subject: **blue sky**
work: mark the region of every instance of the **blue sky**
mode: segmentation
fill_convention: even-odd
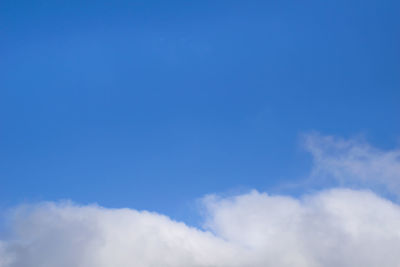
[[[393,1],[231,1],[5,1],[0,4],[0,207],[8,207],[19,203],[48,200],[71,199],[79,203],[98,203],[107,207],[129,207],[156,211],[191,223],[190,207],[196,199],[208,193],[235,192],[254,188],[269,191],[283,183],[295,182],[308,174],[311,167],[311,157],[302,149],[300,136],[311,131],[347,138],[361,134],[378,148],[388,149],[398,145],[400,130],[400,38],[399,1]]]

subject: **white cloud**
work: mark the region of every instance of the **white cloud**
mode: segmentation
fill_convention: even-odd
[[[228,241],[251,249],[260,266],[322,266],[326,267],[335,266],[399,266],[400,258],[396,251],[400,251],[400,207],[367,191],[358,191],[346,189],[335,189],[311,195],[298,199],[281,196],[271,196],[254,191],[249,194],[226,199],[211,198],[207,200],[210,213],[207,226],[219,236]]]
[[[385,191],[394,195],[400,195],[400,149],[385,151],[375,148],[364,141],[354,139],[346,140],[329,136],[322,136],[317,134],[305,135],[305,148],[312,154],[314,161],[314,166],[312,176],[317,179],[328,178],[334,178],[342,186],[353,186],[371,188],[381,191]]]
[[[355,190],[342,188],[322,191],[297,198],[281,195],[270,195],[256,191],[233,197],[207,196],[202,200],[206,211],[204,228],[197,229],[172,220],[160,214],[129,209],[107,209],[95,205],[81,206],[70,203],[45,203],[16,207],[8,217],[12,227],[0,243],[0,267],[159,267],[222,267],[226,266],[279,267],[352,267],[356,266],[371,267],[400,267],[400,206],[367,190]],[[308,139],[308,147],[314,156],[316,163],[314,173],[333,172],[337,179],[355,179],[359,182],[392,184],[397,176],[398,160],[396,151],[387,152],[379,151],[367,145],[325,137],[315,136]],[[367,172],[363,168],[372,168]]]
[[[5,245],[2,257],[15,258],[12,263],[2,263],[1,267],[55,266],[62,267],[79,266],[92,267],[113,266],[117,267],[132,266],[215,266],[221,261],[234,266],[231,255],[235,255],[237,249],[234,245],[217,238],[211,234],[189,227],[182,223],[175,222],[164,216],[154,213],[144,212],[128,209],[108,209],[97,206],[78,206],[67,203],[62,204],[46,203],[44,204],[21,207],[16,210],[13,216],[13,223],[14,229],[12,238]]]
[[[20,208],[16,210],[13,220],[14,231],[11,238],[4,242],[0,250],[0,267],[44,267],[51,266],[102,267],[111,266],[115,267],[186,266],[272,266],[276,267],[291,266],[310,267],[363,266],[367,267],[378,266],[400,266],[400,207],[367,191],[357,191],[345,189],[335,189],[297,199],[281,196],[272,196],[254,191],[248,194],[229,198],[208,197],[204,200],[208,211],[207,227],[211,232],[195,229],[158,214],[127,209],[107,209],[96,206],[78,206],[71,204],[59,204],[49,203]]]

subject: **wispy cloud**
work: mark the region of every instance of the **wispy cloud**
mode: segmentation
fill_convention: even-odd
[[[304,141],[306,149],[313,155],[314,164],[311,176],[316,179],[334,179],[341,186],[350,186],[355,187],[368,188],[397,195],[400,195],[400,149],[386,151],[375,148],[366,142],[359,139],[353,139],[347,140],[331,136],[324,136],[314,133],[305,136]]]
[[[311,267],[361,266],[370,267],[380,266],[391,267],[400,266],[400,206],[366,189],[360,190],[339,188],[324,190],[297,198],[283,195],[272,195],[255,191],[233,197],[207,196],[202,200],[205,210],[205,223],[201,229],[190,227],[160,214],[130,209],[108,209],[94,205],[82,206],[70,203],[43,203],[16,207],[8,217],[12,227],[0,243],[0,267],[43,267],[47,266],[70,267],[129,267],[169,266],[173,267],[226,266],[264,266],[284,267],[288,266]],[[313,175],[331,175],[341,180],[360,183],[365,187],[371,185],[382,185],[389,190],[397,181],[399,164],[398,151],[381,151],[365,143],[310,134],[306,139],[306,143],[315,160]]]

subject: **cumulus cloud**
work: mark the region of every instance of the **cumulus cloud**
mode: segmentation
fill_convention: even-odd
[[[80,206],[69,202],[59,203],[50,202],[16,207],[8,216],[10,228],[0,242],[0,267],[110,267],[159,267],[223,267],[227,266],[278,267],[335,267],[339,266],[390,267],[400,267],[400,206],[368,190],[337,188],[304,195],[298,198],[282,195],[272,195],[256,191],[230,197],[211,195],[204,197],[202,202],[205,210],[205,220],[202,228],[194,228],[160,214],[130,209],[108,209],[96,205]],[[320,171],[328,172],[343,168],[337,175],[363,176],[356,179],[364,181],[364,171],[347,170],[348,163],[340,164],[340,160],[353,163],[368,160],[369,165],[386,167],[393,169],[375,173],[391,181],[397,176],[391,172],[396,169],[398,162],[394,152],[383,152],[364,145],[359,147],[346,141],[316,136],[309,145]]]
[[[64,267],[76,266],[89,267],[115,266],[119,267],[132,266],[217,266],[219,260],[228,263],[232,262],[230,256],[236,254],[234,245],[217,238],[211,234],[189,227],[182,223],[175,222],[164,216],[154,213],[144,212],[128,209],[108,209],[97,206],[78,206],[68,203],[57,204],[53,203],[21,207],[14,212],[13,219],[14,230],[11,238],[3,246],[2,257],[10,260],[2,263],[1,267],[55,266]]]
[[[13,213],[13,234],[0,247],[0,267],[57,266],[98,267],[115,266],[120,267],[179,266],[271,266],[278,267],[289,266],[320,267],[353,266],[399,266],[400,262],[400,207],[370,192],[344,189],[336,189],[305,196],[299,199],[285,196],[273,196],[255,191],[247,194],[229,198],[206,197],[204,203],[208,211],[208,215],[204,230],[195,229],[158,214],[127,209],[107,209],[97,206],[79,206],[67,203],[61,204],[50,203],[21,207]]]

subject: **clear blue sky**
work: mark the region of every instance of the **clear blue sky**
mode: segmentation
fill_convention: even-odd
[[[95,202],[108,207],[128,207],[158,211],[186,221],[188,204],[207,193],[254,188],[266,191],[280,183],[300,179],[309,170],[309,158],[299,145],[299,134],[314,131],[345,137],[363,133],[375,146],[386,148],[397,143],[400,131],[400,2],[395,0],[355,1],[133,1],[20,1],[2,0],[0,4],[0,208],[27,201],[69,199],[81,203]]]

